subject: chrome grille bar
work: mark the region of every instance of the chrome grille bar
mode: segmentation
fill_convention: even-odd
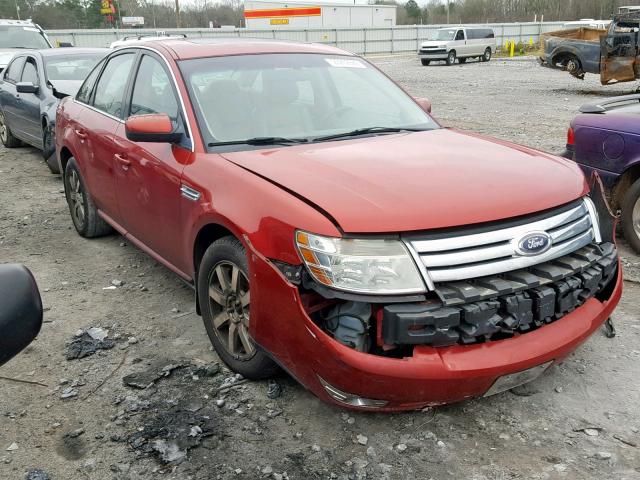
[[[529,223],[501,228],[497,226],[495,230],[467,234],[457,232],[445,237],[425,234],[423,238],[416,236],[404,239],[411,252],[415,252],[414,257],[429,287],[435,283],[470,279],[489,275],[493,275],[528,267],[566,255],[595,241],[598,242],[600,238],[595,210],[591,208],[590,199],[586,198],[578,204],[570,209],[554,213],[550,212],[548,216],[534,220]],[[517,244],[522,237],[533,232],[546,232],[551,239],[551,247],[545,252],[531,256],[523,256],[518,253]]]

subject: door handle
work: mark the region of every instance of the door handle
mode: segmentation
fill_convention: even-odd
[[[75,134],[81,139],[85,139],[87,136],[85,132],[84,134],[84,131],[79,129],[75,129]]]
[[[132,162],[128,159],[127,159],[125,154],[114,154],[115,159],[119,162],[124,170],[126,170],[130,167]]]

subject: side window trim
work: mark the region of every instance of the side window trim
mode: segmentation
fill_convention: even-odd
[[[7,66],[4,71],[3,79],[9,83],[14,84],[18,83],[18,79],[22,77],[22,72],[26,63],[26,55],[16,55]],[[15,80],[8,77],[9,72],[11,67],[18,62],[22,60],[23,58],[24,62],[20,71],[17,76],[19,78]]]
[[[178,107],[178,120],[183,131],[184,135],[187,140],[188,145],[181,145],[188,149],[192,150],[193,141],[186,114],[176,82],[175,78],[168,66],[165,59],[152,50],[145,51],[139,48],[139,57],[134,68],[135,73],[130,79],[126,94],[125,119],[130,115],[131,106],[133,94],[138,73],[145,55],[157,61],[167,76]]]
[[[23,76],[28,63],[32,63],[36,71],[36,79],[37,83],[34,85],[39,86],[40,84],[40,79],[38,66],[37,59],[31,55],[27,55],[25,58],[25,62],[23,66],[22,70],[20,74],[20,81],[23,81],[22,75]]]
[[[81,104],[90,106],[93,96],[94,90],[95,92],[95,87],[99,79],[102,74],[102,71],[107,63],[108,58],[106,57],[97,63],[95,67],[98,71],[96,78],[92,86],[87,99],[87,103],[83,101],[78,98],[80,91],[84,85],[84,82],[83,84],[78,92],[74,98],[74,100]],[[87,76],[85,80],[90,77],[94,70],[92,70]]]
[[[97,78],[92,90],[87,106],[100,113],[123,123],[125,119],[124,118],[115,116],[98,108],[94,105],[96,91],[96,87],[99,83],[106,67],[110,61],[119,56],[129,54],[133,54],[134,56],[133,65],[135,66],[138,60],[140,53],[139,51],[130,49],[119,51],[106,59],[99,75]],[[123,92],[123,112],[127,111],[128,107],[127,103],[127,95],[133,78],[131,70],[127,79],[125,88]]]

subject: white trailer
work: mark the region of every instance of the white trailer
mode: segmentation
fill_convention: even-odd
[[[246,0],[244,14],[246,29],[274,29],[290,27],[295,28],[348,28],[393,27],[396,23],[396,5],[376,5],[347,3],[299,2],[282,2],[259,0]]]

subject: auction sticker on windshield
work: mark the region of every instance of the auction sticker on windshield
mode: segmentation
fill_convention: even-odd
[[[345,68],[367,68],[364,64],[358,60],[354,59],[334,58],[325,58],[326,62],[330,64],[330,65],[334,67]]]

